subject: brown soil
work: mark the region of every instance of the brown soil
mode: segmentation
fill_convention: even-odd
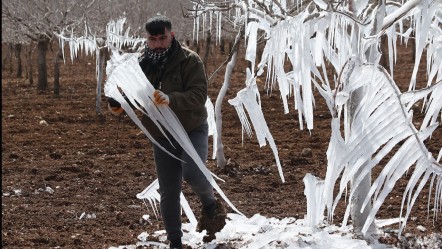
[[[36,89],[36,82],[32,86],[26,80],[11,73],[7,64],[2,76],[2,248],[46,248],[53,247],[78,248],[101,248],[136,243],[138,235],[143,232],[152,233],[163,228],[160,220],[153,218],[149,224],[141,220],[143,214],[153,215],[135,195],[141,191],[156,178],[150,143],[128,117],[117,118],[107,111],[105,97],[102,102],[104,116],[97,116],[95,109],[95,58],[82,56],[73,63],[68,61],[61,67],[61,96],[54,96],[50,90],[40,93]],[[283,184],[279,177],[273,155],[269,146],[259,148],[255,137],[241,142],[241,127],[235,109],[227,103],[244,86],[245,74],[245,61],[239,61],[231,82],[231,88],[224,100],[223,111],[223,144],[230,163],[224,170],[216,169],[216,160],[208,160],[207,165],[216,174],[226,181],[218,183],[236,207],[249,217],[257,213],[270,217],[290,217],[303,218],[306,213],[303,178],[307,172],[323,178],[327,163],[326,154],[330,133],[330,115],[322,98],[316,93],[316,104],[314,128],[311,132],[299,129],[297,114],[292,105],[290,114],[283,115],[283,106],[277,90],[268,96],[261,83],[262,105],[269,127],[277,145],[286,180]],[[433,215],[427,216],[428,187],[424,189],[414,207],[406,231],[415,235],[422,236],[441,231],[442,223],[441,219],[433,223]],[[394,218],[399,216],[401,199],[407,182],[406,177],[397,184],[378,214],[378,218]],[[395,80],[400,83],[402,89],[406,89],[413,67],[411,48],[400,47],[399,64],[395,68]],[[442,131],[439,127],[428,143],[430,152],[436,157],[441,145]],[[210,83],[210,98],[214,102],[223,80],[224,73],[222,69]],[[214,51],[208,64],[209,76],[227,56]],[[186,184],[184,190],[197,216],[200,208]],[[419,76],[419,86],[425,85],[425,65],[422,65]],[[342,219],[344,208],[338,208],[334,221],[338,224]],[[425,233],[415,229],[419,224],[428,229]],[[417,119],[422,118],[418,107],[415,113]],[[53,75],[52,68],[48,68],[49,77]],[[52,66],[52,53],[47,59]],[[311,149],[311,153],[303,153],[304,149]],[[395,243],[393,238],[384,242]],[[52,87],[52,77],[48,84]]]

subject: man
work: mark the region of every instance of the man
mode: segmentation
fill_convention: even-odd
[[[194,52],[181,46],[175,38],[170,20],[164,16],[157,15],[149,19],[145,25],[147,33],[147,46],[139,63],[141,68],[156,90],[152,98],[156,105],[169,105],[180,121],[187,132],[195,148],[204,163],[208,159],[208,134],[207,113],[205,107],[207,96],[207,80],[203,64],[199,56]],[[159,190],[161,198],[160,209],[168,239],[170,243],[170,248],[182,248],[181,238],[183,234],[181,228],[181,217],[180,196],[183,178],[191,187],[202,203],[202,213],[197,227],[197,231],[208,230],[203,241],[208,242],[215,238],[214,234],[224,228],[226,215],[223,205],[215,198],[213,188],[193,160],[187,155],[176,141],[172,139],[172,144],[165,138],[149,117],[144,114],[142,120],[143,124],[157,141],[162,146],[177,157],[182,159],[184,163],[173,158],[154,144],[153,146],[154,156],[159,184]],[[109,106],[113,114],[122,114],[122,109],[115,100],[109,99]]]

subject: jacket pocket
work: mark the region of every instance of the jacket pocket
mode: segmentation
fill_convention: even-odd
[[[168,84],[167,85],[167,89],[165,88],[166,86],[165,81],[163,81],[163,88],[165,92],[184,92],[185,89],[184,84],[182,81],[181,75],[178,73],[174,73],[169,76],[167,80]]]

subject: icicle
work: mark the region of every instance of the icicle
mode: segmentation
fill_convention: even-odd
[[[203,13],[202,26],[202,39],[205,40],[206,36],[207,17],[207,13],[205,13],[207,12]]]
[[[162,130],[161,126],[167,130],[180,145],[187,154],[193,159],[209,182],[220,195],[232,208],[236,212],[240,214],[242,213],[233,205],[215,181],[211,173],[208,169],[195,150],[186,132],[178,119],[169,106],[165,105],[156,106],[150,96],[153,96],[154,89],[151,83],[147,79],[138,64],[138,58],[139,54],[126,54],[120,55],[114,50],[111,59],[108,63],[106,70],[108,77],[105,87],[105,92],[106,96],[114,98],[119,102],[126,113],[145,134],[149,139],[153,143],[170,155],[170,153],[158,144],[142,124],[133,110],[122,95],[121,90],[130,102],[139,104],[139,106],[135,105],[136,108],[150,117],[153,122]]]
[[[222,32],[221,34],[222,30],[222,13],[220,10],[218,13],[218,34],[217,32],[218,38],[218,44],[222,43],[221,42]]]
[[[257,139],[261,147],[266,145],[266,138],[269,143],[274,155],[277,165],[280,177],[283,183],[285,181],[277,150],[276,145],[270,132],[262,112],[262,110],[259,104],[256,100],[259,94],[256,84],[253,84],[238,92],[236,97],[232,100],[227,101],[232,105],[238,110],[242,104],[247,111],[254,128]],[[244,111],[241,111],[244,113],[238,113],[239,116],[242,116],[241,121],[244,128],[248,125],[242,122],[246,119]]]
[[[421,128],[421,129],[434,124],[436,123],[439,116],[440,115],[442,121],[442,83],[439,83],[433,91],[430,98],[427,104],[427,107],[426,114],[422,123]]]
[[[193,27],[192,38],[194,41],[196,36],[197,30],[197,25],[198,17],[195,17],[193,20]],[[193,8],[195,9],[196,7],[194,6]]]
[[[209,13],[210,18],[209,27],[209,31],[212,35],[213,31],[212,33],[213,29],[212,30],[213,22],[213,17],[214,13],[215,12],[211,11]]]
[[[213,140],[213,144],[212,148],[213,152],[212,155],[212,159],[216,159],[217,143],[217,139],[218,135],[216,127],[215,115],[214,110],[214,106],[209,97],[208,97],[205,104],[208,115],[207,119],[209,127],[208,132],[209,130],[208,135],[213,137],[212,140]]]
[[[196,21],[196,26],[197,24],[196,29],[196,40],[198,44],[199,41],[200,25],[200,19],[199,21],[200,17],[198,12],[197,14]]]
[[[415,89],[416,79],[419,65],[423,50],[426,43],[425,43],[430,25],[433,18],[435,14],[436,8],[428,8],[431,6],[424,6],[420,13],[416,14],[415,19],[416,17],[415,31],[416,29],[416,43],[415,60],[415,64],[412,75],[410,83],[409,90]]]
[[[324,181],[316,177],[309,173],[307,173],[303,179],[304,185],[305,185],[304,194],[307,200],[307,216],[306,220],[308,226],[314,227],[324,220],[324,202],[322,194],[324,189]]]
[[[148,201],[151,206],[155,216],[157,217],[159,216],[159,212],[156,203],[160,201],[160,195],[158,192],[159,186],[158,179],[157,179],[153,182],[147,187],[142,191],[136,195],[137,198],[141,200]]]
[[[393,79],[394,77],[394,72],[393,68],[394,64],[396,61],[396,34],[395,25],[391,25],[393,26],[387,31],[388,54],[389,53],[388,57],[389,59],[390,74]]]
[[[249,22],[246,27],[247,45],[245,59],[249,61],[250,61],[251,65],[252,74],[254,74],[255,62],[257,50],[257,37],[258,23],[256,22]]]

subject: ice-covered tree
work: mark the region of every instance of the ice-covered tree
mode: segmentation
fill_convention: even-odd
[[[216,43],[218,44],[223,42],[221,35],[222,31],[226,29],[226,26],[230,27],[236,34],[230,51],[228,57],[212,74],[209,78],[209,81],[222,67],[226,66],[223,83],[215,101],[213,117],[216,121],[211,130],[213,133],[213,154],[212,158],[217,160],[217,165],[219,168],[223,168],[228,164],[224,152],[224,147],[222,141],[222,103],[229,87],[232,74],[237,62],[239,46],[244,37],[244,23],[231,22],[230,15],[225,13],[225,12],[230,10],[228,0],[223,3],[218,2],[214,3],[208,3],[191,1],[189,2],[196,3],[192,8],[186,8],[187,13],[184,16],[194,18],[193,29],[193,39],[197,41],[207,33],[209,34],[216,33]],[[202,3],[203,8],[199,8]],[[224,36],[226,36],[224,31]]]
[[[405,192],[402,203],[405,218],[401,225],[402,230],[420,191],[427,183],[433,192],[428,201],[433,205],[435,213],[441,211],[442,191],[442,168],[439,162],[442,156],[442,149],[437,156],[429,152],[424,142],[439,126],[442,110],[442,2],[429,0],[386,1],[353,0],[339,1],[317,0],[312,1],[264,0],[201,1],[191,0],[194,4],[193,12],[199,17],[205,12],[224,12],[231,22],[244,25],[247,45],[245,59],[250,62],[244,88],[230,102],[237,110],[244,129],[248,135],[252,135],[252,127],[261,146],[269,142],[274,153],[276,162],[280,166],[276,147],[260,107],[260,96],[256,79],[265,73],[267,89],[277,88],[280,92],[285,114],[290,111],[289,103],[293,102],[298,114],[300,128],[313,129],[314,96],[313,89],[317,89],[325,100],[332,116],[331,138],[327,152],[328,164],[321,202],[317,202],[318,208],[326,209],[330,220],[343,193],[350,186],[349,196],[353,201],[348,204],[343,224],[346,223],[351,212],[356,231],[370,232],[375,215],[397,181],[408,171],[413,171]],[[402,93],[394,80],[393,69],[397,58],[396,49],[397,42],[406,43],[410,39],[416,40],[415,64],[408,91]],[[427,86],[416,90],[416,79],[424,48],[427,56]],[[379,65],[381,37],[386,37],[388,42],[389,72]],[[412,107],[420,99],[424,104],[425,118],[419,128],[414,125]],[[260,35],[265,35],[265,46],[261,55],[257,54],[257,40]],[[371,183],[371,170],[375,167],[383,167],[380,175]],[[392,156],[385,166],[378,163],[388,155]],[[195,26],[211,23],[197,18]],[[339,184],[339,193],[333,193],[335,184]],[[283,181],[282,167],[278,167]]]
[[[69,47],[71,61],[73,61],[82,50],[87,55],[95,55],[96,61],[96,76],[97,80],[96,95],[96,113],[101,115],[101,99],[103,80],[104,80],[105,56],[106,52],[111,48],[122,50],[125,49],[139,50],[145,42],[144,38],[142,38],[135,36],[130,33],[130,27],[126,27],[126,18],[123,17],[115,21],[111,21],[107,24],[105,33],[101,36],[99,31],[95,32],[90,28],[88,23],[85,21],[84,33],[81,37],[72,32],[64,30],[60,33],[54,34],[60,39],[59,44],[61,44],[62,51],[64,51],[64,44],[67,43]]]
[[[74,27],[80,24],[89,11],[94,1],[76,1],[72,0],[50,1],[27,0],[25,1],[13,1],[7,0],[2,2],[2,37],[17,39],[16,43],[33,41],[37,43],[38,55],[38,90],[46,90],[48,85],[47,74],[47,66],[46,57],[50,42],[54,36],[54,32],[58,32],[67,27]]]

